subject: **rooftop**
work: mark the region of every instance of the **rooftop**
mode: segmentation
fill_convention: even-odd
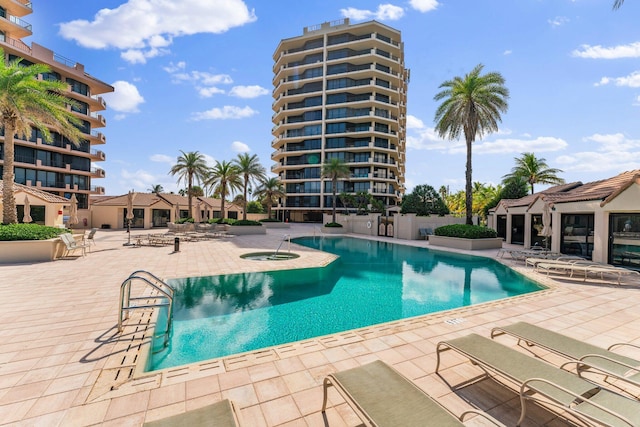
[[[308,248],[295,248],[301,257],[293,261],[261,262],[239,259],[240,254],[272,249],[283,231],[271,230],[265,236],[240,236],[219,240],[182,243],[180,252],[172,254],[172,247],[124,247],[126,231],[99,230],[95,237],[96,243],[86,257],[29,265],[0,265],[0,297],[4,304],[0,316],[0,424],[31,425],[137,425],[229,398],[237,402],[246,426],[326,426],[320,410],[322,403],[322,380],[326,374],[380,359],[395,367],[457,416],[473,406],[487,412],[507,425],[514,425],[519,413],[519,401],[514,391],[488,379],[455,391],[434,373],[436,342],[472,332],[487,336],[493,326],[524,320],[604,346],[620,341],[640,343],[640,329],[628,326],[640,323],[640,284],[613,285],[599,282],[558,281],[533,273],[519,264],[513,267],[551,287],[548,291],[370,327],[251,353],[194,364],[127,379],[135,363],[125,348],[134,347],[143,334],[141,327],[130,324],[121,336],[116,331],[120,283],[134,270],[143,269],[165,278],[220,274],[322,265],[331,259]],[[332,427],[358,426],[361,422],[334,390],[330,390],[326,422]],[[471,378],[477,370],[461,358],[447,355],[443,378],[455,384]],[[523,426],[572,426],[542,407],[531,407]],[[314,234],[313,225],[292,224],[291,236]],[[418,246],[428,246],[428,242],[387,240]],[[515,340],[504,339],[500,342],[516,347]],[[496,256],[496,250],[482,252],[486,256]]]

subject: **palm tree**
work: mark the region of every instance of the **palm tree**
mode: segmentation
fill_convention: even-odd
[[[192,190],[194,178],[198,183],[204,180],[208,174],[209,168],[206,163],[204,155],[199,153],[198,151],[185,153],[185,152],[181,150],[179,151],[183,154],[177,158],[177,163],[171,168],[170,173],[172,175],[178,175],[178,180],[179,182],[183,180],[187,182],[187,186],[188,207],[189,217],[193,217],[192,212],[192,202],[193,194]]]
[[[250,156],[248,153],[241,153],[233,161],[234,165],[237,167],[239,174],[242,179],[243,193],[243,220],[246,220],[247,191],[250,184],[253,182],[264,180],[266,172],[264,168],[259,162],[258,156],[254,154]]]
[[[43,139],[48,142],[52,140],[51,132],[56,132],[64,136],[76,146],[80,143],[82,134],[78,128],[82,122],[66,107],[76,105],[74,101],[62,95],[68,88],[67,83],[60,81],[38,80],[39,75],[50,72],[50,68],[42,63],[28,66],[21,65],[21,58],[6,63],[4,50],[0,48],[0,119],[0,128],[4,130],[4,152],[2,200],[3,206],[2,224],[17,223],[17,215],[14,188],[15,177],[14,168],[14,139],[16,135],[25,139],[32,134],[32,130],[37,127],[42,133]]]
[[[435,101],[444,100],[439,106],[435,114],[436,130],[440,137],[452,140],[458,139],[463,134],[465,138],[467,151],[465,179],[466,177],[465,198],[466,224],[472,224],[472,144],[477,137],[482,138],[484,134],[498,131],[498,124],[501,120],[501,113],[507,112],[508,106],[509,91],[504,85],[505,81],[500,73],[492,72],[482,75],[483,64],[479,64],[469,73],[462,78],[457,76],[450,80],[444,82],[439,86],[442,90],[434,96]]]
[[[159,194],[165,191],[162,185],[158,184],[155,185],[152,185],[147,191],[151,192],[153,194]]]
[[[503,181],[505,183],[518,178],[526,180],[530,186],[531,194],[534,194],[534,184],[538,183],[547,184],[561,184],[566,181],[556,175],[564,171],[554,168],[549,168],[544,158],[536,158],[534,153],[523,153],[521,158],[514,158],[516,166],[512,168],[511,173],[503,176]]]
[[[259,186],[256,190],[255,195],[259,198],[265,200],[267,207],[268,218],[271,218],[271,211],[274,199],[286,196],[285,191],[279,179],[274,177],[272,177],[262,181]]]
[[[221,199],[221,210],[222,218],[225,219],[225,207],[226,197],[232,192],[241,188],[242,184],[237,167],[231,163],[223,160],[222,162],[216,161],[215,166],[211,169],[207,178],[204,183],[204,185],[210,188],[213,193],[218,195]]]
[[[345,164],[340,158],[331,158],[322,165],[322,177],[330,179],[332,184],[332,222],[336,223],[336,204],[337,182],[338,180],[350,177],[351,172],[347,164]]]
[[[616,10],[620,8],[623,5],[624,1],[625,0],[615,0],[613,5],[613,9]]]

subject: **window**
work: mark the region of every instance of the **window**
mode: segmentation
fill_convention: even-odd
[[[594,214],[563,214],[561,218],[562,235],[561,246],[561,253],[566,254],[575,255],[591,259],[593,247],[593,238],[594,218]]]
[[[89,89],[88,85],[71,78],[66,79],[67,83],[71,86],[71,91],[87,96],[89,96]]]
[[[615,265],[620,265],[629,268],[640,269],[640,214],[635,212],[627,213],[615,213],[610,214],[609,225],[609,230],[611,246],[609,253],[609,262]]]

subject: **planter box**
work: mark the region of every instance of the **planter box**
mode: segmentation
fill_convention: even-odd
[[[59,238],[53,238],[55,239],[43,240],[13,241],[0,241],[0,263],[28,263],[52,261],[61,256],[63,251],[62,247],[64,246]]]
[[[266,234],[266,228],[263,226],[259,226],[249,225],[247,226],[230,226],[228,229],[229,234],[236,235],[249,235],[262,234]]]
[[[499,238],[467,239],[463,238],[448,237],[432,235],[429,238],[429,246],[440,246],[454,248],[456,249],[469,250],[498,249],[502,247],[503,240]]]
[[[342,234],[346,233],[345,227],[329,227],[323,226],[322,229],[322,233],[327,234]]]
[[[289,223],[281,222],[262,222],[262,226],[265,228],[270,229],[286,229],[290,228],[290,224]]]

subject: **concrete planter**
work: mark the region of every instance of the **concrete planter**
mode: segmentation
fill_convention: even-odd
[[[290,224],[289,223],[281,222],[262,222],[262,226],[265,228],[270,229],[286,229],[290,228]]]
[[[249,226],[230,226],[228,229],[228,233],[234,235],[247,235],[266,234],[266,228],[263,226],[247,225]]]
[[[453,248],[457,249],[468,250],[498,249],[502,247],[503,240],[499,238],[466,239],[462,238],[448,237],[432,235],[429,238],[429,246],[440,246]]]
[[[27,263],[53,261],[61,256],[63,252],[63,245],[59,238],[53,238],[55,239],[43,240],[13,241],[0,241],[0,263]]]
[[[343,234],[347,232],[344,227],[329,227],[323,226],[322,229],[322,233],[327,234]]]

